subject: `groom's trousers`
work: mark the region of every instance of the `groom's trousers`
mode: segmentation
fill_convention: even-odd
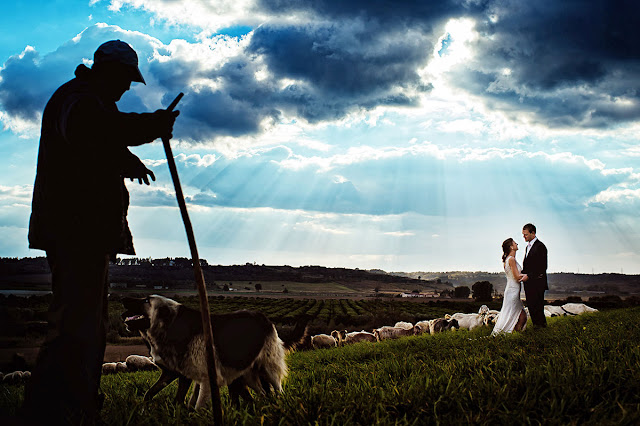
[[[527,282],[524,286],[527,304],[531,318],[534,327],[546,327],[546,318],[544,314],[544,295],[546,283],[541,281]]]

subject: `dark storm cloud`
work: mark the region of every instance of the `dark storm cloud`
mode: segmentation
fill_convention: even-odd
[[[453,17],[459,17],[463,12],[474,13],[481,9],[484,1],[464,0],[444,0],[440,1],[408,0],[395,1],[391,0],[361,0],[345,1],[323,0],[258,0],[257,6],[273,13],[284,14],[295,12],[306,12],[322,17],[334,19],[343,19],[362,18],[368,21],[376,21],[385,25],[414,26],[429,28],[438,23]]]
[[[303,119],[311,123],[340,119],[350,112],[373,109],[381,105],[410,106],[418,103],[418,95],[431,89],[430,85],[423,83],[417,73],[419,65],[425,65],[430,52],[429,43],[424,36],[417,33],[411,39],[403,34],[369,35],[367,43],[353,42],[355,32],[360,35],[365,29],[353,30],[335,26],[274,27],[266,25],[256,29],[248,48],[217,68],[207,68],[191,59],[153,60],[149,66],[149,74],[170,93],[181,91],[195,81],[212,83],[187,92],[179,107],[182,113],[181,120],[176,125],[175,135],[185,140],[201,141],[220,136],[237,136],[260,133],[264,122],[275,123],[284,115]],[[259,80],[255,75],[267,64],[268,76]]]
[[[609,0],[575,1],[546,1],[528,2],[508,0],[493,3],[488,12],[497,16],[497,23],[486,22],[480,28],[491,40],[483,39],[481,45],[490,62],[492,56],[513,65],[521,82],[530,86],[546,90],[579,83],[597,83],[613,71],[630,61],[635,62],[639,59],[640,46],[637,42],[640,38],[640,28],[629,18],[640,14],[640,2]]]
[[[451,83],[475,95],[491,109],[519,118],[523,115],[551,127],[606,127],[640,118],[640,29],[630,18],[640,14],[640,3],[617,0],[570,1],[542,0],[530,3],[522,0],[386,1],[291,1],[261,0],[254,7],[275,18],[254,29],[246,49],[212,68],[199,58],[175,54],[143,34],[129,32],[102,24],[93,26],[52,53],[40,57],[32,48],[5,61],[0,73],[0,107],[8,116],[35,121],[54,89],[72,77],[76,64],[89,57],[101,42],[118,37],[132,44],[139,54],[143,72],[153,84],[142,89],[165,91],[166,104],[180,91],[187,93],[180,106],[183,115],[176,125],[175,135],[187,141],[208,141],[220,136],[259,135],[265,123],[276,123],[284,116],[315,123],[340,119],[351,113],[383,106],[416,106],[432,86],[421,78],[418,71],[427,64],[449,18],[474,18],[479,37],[474,43],[475,58],[452,69],[447,76]],[[146,106],[134,91],[125,95],[119,107],[127,112],[154,109],[160,105]],[[266,66],[268,72],[259,79],[256,74]],[[287,25],[277,17],[290,16]],[[163,58],[152,55],[155,49]]]
[[[477,30],[481,33],[476,46],[477,61],[452,74],[451,81],[483,98],[495,107],[507,111],[530,113],[538,121],[554,127],[574,126],[593,127],[607,127],[619,122],[635,120],[640,117],[640,94],[636,89],[640,82],[640,29],[631,18],[640,15],[640,2],[599,0],[589,1],[545,1],[527,2],[519,0],[501,0],[488,3],[485,19],[478,22]],[[510,70],[510,76],[502,75],[505,68]]]
[[[360,1],[338,2],[327,0],[262,0],[258,5],[274,13],[305,13],[321,22],[333,22],[328,28],[299,25],[291,28],[262,27],[256,31],[251,47],[264,54],[270,66],[283,75],[306,78],[318,87],[329,92],[336,91],[358,94],[388,87],[415,83],[414,74],[417,64],[423,63],[441,32],[445,22],[452,18],[473,18],[480,36],[475,45],[476,61],[468,61],[449,73],[449,82],[478,96],[491,108],[513,116],[528,115],[535,121],[553,127],[609,127],[621,122],[637,120],[640,116],[640,28],[631,17],[640,16],[640,2],[621,0],[564,1],[548,0],[535,1],[507,0],[430,2],[420,1]],[[411,31],[422,35],[423,51],[404,45],[390,46],[374,59],[366,54],[341,54],[363,51],[391,34]],[[396,53],[407,60],[396,62]],[[346,51],[347,41],[356,48]]]
[[[301,79],[312,84],[316,89],[332,96],[352,97],[386,92],[399,87],[411,87],[420,88],[420,79],[417,73],[418,66],[425,64],[430,52],[429,44],[426,38],[416,33],[414,40],[402,34],[392,34],[381,32],[376,28],[364,28],[354,31],[334,25],[315,27],[261,27],[256,29],[251,41],[249,52],[263,55],[271,71],[282,77]]]
[[[53,64],[40,66],[40,57],[37,51],[28,47],[22,54],[11,56],[4,64],[0,74],[0,104],[3,110],[10,115],[25,120],[36,120],[38,112],[41,112],[48,98],[53,92],[50,81],[60,76],[61,72]]]

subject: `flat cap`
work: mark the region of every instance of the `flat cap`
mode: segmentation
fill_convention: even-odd
[[[145,84],[146,83],[138,67],[138,56],[131,46],[127,43],[120,40],[112,40],[104,43],[98,47],[94,54],[94,65],[98,65],[106,63],[120,63],[128,67],[131,71],[131,80]]]

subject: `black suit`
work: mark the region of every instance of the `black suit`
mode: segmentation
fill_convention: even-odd
[[[527,274],[529,278],[524,284],[527,305],[534,326],[539,327],[546,327],[546,319],[544,313],[544,293],[548,288],[547,276],[546,272],[547,266],[547,248],[541,241],[536,240],[529,250],[523,262],[523,268],[522,273]]]

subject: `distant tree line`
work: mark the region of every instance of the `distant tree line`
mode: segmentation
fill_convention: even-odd
[[[479,281],[474,283],[471,289],[466,286],[458,286],[451,290],[447,289],[440,292],[440,297],[445,297],[466,299],[472,294],[475,301],[478,302],[491,302],[493,299],[492,295],[493,291],[493,286],[491,282],[487,281]]]

